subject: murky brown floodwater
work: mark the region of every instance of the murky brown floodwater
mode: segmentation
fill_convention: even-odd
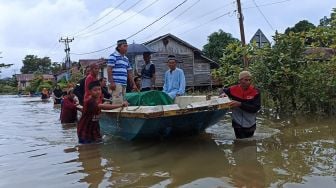
[[[105,144],[85,145],[78,146],[75,127],[66,127],[61,125],[58,119],[60,110],[53,107],[52,103],[41,103],[38,98],[20,98],[13,96],[0,96],[0,187],[98,187],[245,187],[336,187],[336,148],[336,121],[329,120],[317,122],[303,120],[288,124],[287,122],[278,123],[260,118],[256,136],[252,139],[240,141],[235,140],[228,119],[208,129],[206,134],[194,137],[148,142],[128,142],[112,138],[105,138]]]

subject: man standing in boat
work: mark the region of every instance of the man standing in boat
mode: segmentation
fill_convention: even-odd
[[[154,89],[155,85],[155,78],[156,80],[155,71],[155,66],[151,61],[151,53],[149,52],[144,52],[143,55],[143,59],[145,63],[142,67],[140,78],[141,78],[141,91],[149,91]]]
[[[135,84],[133,79],[132,68],[126,55],[127,50],[128,46],[127,41],[123,39],[124,40],[118,40],[117,43],[116,51],[109,56],[107,64],[108,66],[107,70],[108,74],[108,80],[110,84],[110,88],[112,91],[112,98],[113,104],[120,104],[123,102],[126,90],[127,82],[128,81],[132,84],[132,89],[137,91],[138,89]]]
[[[186,84],[185,81],[185,76],[183,70],[176,67],[177,65],[177,61],[175,56],[173,55],[169,55],[168,58],[168,65],[169,69],[170,70],[166,71],[164,81],[163,92],[167,93],[172,99],[175,99],[176,96],[179,96],[184,95],[185,91]]]
[[[236,138],[242,139],[243,138],[248,138],[253,136],[256,129],[256,113],[260,110],[261,106],[260,94],[259,89],[251,85],[251,81],[252,77],[251,73],[248,71],[242,71],[239,75],[239,84],[223,89],[223,93],[220,95],[221,97],[228,96],[233,100],[229,104],[232,109],[232,126],[233,126]]]

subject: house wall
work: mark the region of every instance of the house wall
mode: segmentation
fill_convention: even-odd
[[[195,86],[207,86],[211,85],[211,75],[210,66],[209,62],[205,60],[206,59],[200,57],[196,57],[195,59],[194,68],[194,74]]]

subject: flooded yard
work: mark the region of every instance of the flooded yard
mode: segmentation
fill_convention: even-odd
[[[110,137],[104,137],[104,144],[78,145],[75,126],[62,126],[59,120],[60,109],[53,106],[52,102],[41,102],[39,98],[8,96],[0,96],[0,152],[0,187],[130,187],[278,187],[336,187],[336,120],[330,119],[315,120],[299,119],[288,121],[272,120],[264,118],[259,118],[256,134],[252,139],[236,140],[230,124],[230,118],[226,117],[219,123],[207,129],[206,133],[196,136],[184,138],[135,142],[130,142]]]

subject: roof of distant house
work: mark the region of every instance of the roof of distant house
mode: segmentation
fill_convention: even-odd
[[[19,81],[29,81],[33,80],[34,76],[34,74],[17,74],[15,75],[18,82]],[[54,76],[52,75],[46,74],[41,75],[43,76],[43,79],[54,79]]]
[[[81,66],[81,67],[85,67],[89,66],[94,63],[96,63],[98,65],[103,65],[107,63],[107,59],[101,58],[99,59],[80,59],[79,62]]]
[[[330,60],[332,57],[336,56],[336,50],[332,48],[320,47],[310,47],[305,50],[304,53],[306,55],[314,56],[314,59],[326,60]]]

